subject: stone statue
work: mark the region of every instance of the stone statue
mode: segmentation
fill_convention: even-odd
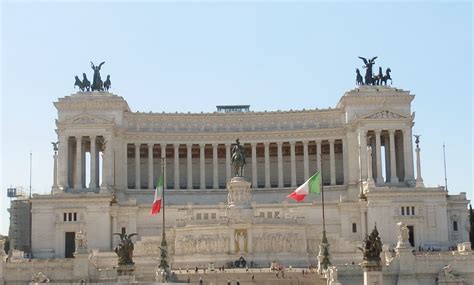
[[[42,272],[38,272],[34,274],[33,273],[32,279],[32,283],[49,283],[50,281],[50,279]]]
[[[100,63],[98,66],[95,66],[91,60],[91,67],[94,71],[93,81],[92,86],[92,91],[103,91],[103,82],[100,75],[100,71],[101,67],[105,62]]]
[[[400,246],[408,244],[409,236],[409,230],[406,224],[402,222],[398,222],[397,224],[398,228],[398,242],[397,247]]]
[[[104,87],[105,91],[108,91],[109,90],[111,86],[110,75],[107,75],[107,78],[105,82],[104,83]]]
[[[112,235],[119,235],[121,240],[119,244],[114,250],[115,252],[118,256],[118,265],[132,265],[134,264],[133,259],[133,255],[134,245],[131,239],[131,237],[137,235],[136,233],[131,234],[127,235],[124,230],[122,233],[115,233]]]
[[[460,278],[459,274],[455,273],[452,269],[450,264],[444,266],[438,275],[438,280],[448,281],[449,280],[459,280]]]
[[[358,249],[362,251],[364,256],[363,255],[363,260],[366,262],[373,262],[379,265],[381,261],[380,254],[382,251],[382,243],[377,229],[375,224],[375,226],[371,234],[364,239],[364,248],[362,248],[358,247]]]
[[[53,149],[56,153],[58,150],[58,148],[59,142],[51,142],[51,144],[53,145]]]
[[[82,229],[78,232],[76,232],[75,237],[76,252],[81,253],[87,251],[87,245],[86,234]]]
[[[242,145],[241,146],[238,137],[236,140],[236,144],[233,146],[232,151],[232,157],[231,164],[233,165],[234,169],[234,176],[237,177],[242,177],[243,175],[243,171],[245,163],[246,164],[245,160],[245,156],[244,149]]]
[[[377,56],[372,58],[373,59],[366,60],[368,59],[359,56],[360,59],[362,59],[365,65],[366,70],[365,79],[365,85],[374,85],[374,80],[372,72],[372,67],[375,63],[375,59],[377,59]]]
[[[245,246],[246,238],[243,234],[242,232],[236,232],[234,237],[236,242],[237,242],[239,249],[238,247],[238,252],[244,252],[245,250]]]

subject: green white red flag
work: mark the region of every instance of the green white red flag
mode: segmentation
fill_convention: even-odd
[[[164,180],[163,173],[159,178],[156,189],[155,190],[155,195],[153,204],[150,212],[150,216],[154,215],[160,212],[161,208],[162,197],[163,191],[163,182]]]
[[[308,179],[305,183],[300,186],[293,192],[289,195],[287,197],[295,200],[298,202],[303,201],[306,196],[310,194],[319,194],[321,191],[321,176],[320,171],[318,171]]]

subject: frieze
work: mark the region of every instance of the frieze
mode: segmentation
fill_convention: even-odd
[[[364,119],[404,119],[408,117],[403,116],[388,110],[382,110],[384,111],[379,111],[371,115],[365,117]]]

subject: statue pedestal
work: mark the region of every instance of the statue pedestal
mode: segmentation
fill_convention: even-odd
[[[74,253],[73,266],[73,275],[76,280],[81,280],[88,281],[89,277],[89,255],[86,250],[85,254],[84,252],[76,252]]]
[[[124,265],[119,265],[116,267],[117,273],[117,283],[135,283],[135,277],[134,273],[135,269],[135,265],[133,264],[126,264]]]
[[[251,198],[251,193],[250,189],[251,183],[247,181],[244,177],[234,177],[227,183],[228,195],[228,203],[229,207],[246,208],[250,208]]]
[[[362,264],[364,280],[364,285],[383,285],[383,280],[382,267],[380,263],[381,262],[373,261],[363,261]]]

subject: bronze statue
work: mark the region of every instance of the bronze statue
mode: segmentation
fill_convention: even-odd
[[[419,139],[421,135],[414,135],[415,139],[416,147],[419,148],[419,145],[420,139]]]
[[[363,249],[359,247],[357,248],[362,251],[364,256],[362,260],[369,262],[375,262],[380,265],[381,260],[380,255],[382,251],[382,243],[377,229],[375,224],[375,226],[371,234],[364,239],[364,247]]]
[[[121,240],[119,244],[114,250],[115,252],[118,256],[118,265],[132,265],[134,264],[133,259],[133,255],[134,245],[131,239],[131,237],[136,235],[138,234],[134,233],[127,235],[123,229],[121,233],[115,233],[112,235],[119,235]]]
[[[105,82],[104,83],[104,87],[105,91],[108,91],[111,86],[110,75],[107,75],[107,78]]]
[[[59,142],[51,142],[52,146],[53,144],[53,149],[55,152],[59,150],[58,149]]]
[[[98,66],[95,66],[91,60],[91,67],[94,71],[93,81],[92,86],[92,91],[103,91],[103,82],[100,75],[100,71],[101,67],[105,62],[100,63]]]
[[[246,164],[245,160],[245,156],[244,149],[242,145],[241,146],[238,137],[236,140],[236,144],[233,146],[232,151],[232,159],[231,164],[233,165],[234,169],[234,173],[235,177],[242,177],[243,175],[243,169],[245,164]]]
[[[365,81],[365,85],[374,85],[374,80],[372,72],[372,67],[375,63],[375,59],[377,59],[377,56],[372,58],[373,59],[366,60],[368,59],[359,56],[360,59],[362,59],[365,65],[364,68],[366,68]]]
[[[77,85],[80,90],[81,91],[83,92],[84,91],[84,87],[82,82],[76,74],[75,78],[74,89]]]
[[[89,79],[88,81],[87,77],[85,73],[83,73],[83,78],[82,85],[84,89],[88,92],[90,91],[90,89],[91,85]]]
[[[356,85],[361,85],[365,84],[363,83],[363,79],[360,73],[360,71],[357,67],[356,70]]]
[[[386,69],[386,74],[382,76],[380,85],[382,85],[382,83],[385,85],[387,85],[387,80],[390,80],[390,84],[392,84],[392,78],[390,76],[391,69],[389,68]]]

